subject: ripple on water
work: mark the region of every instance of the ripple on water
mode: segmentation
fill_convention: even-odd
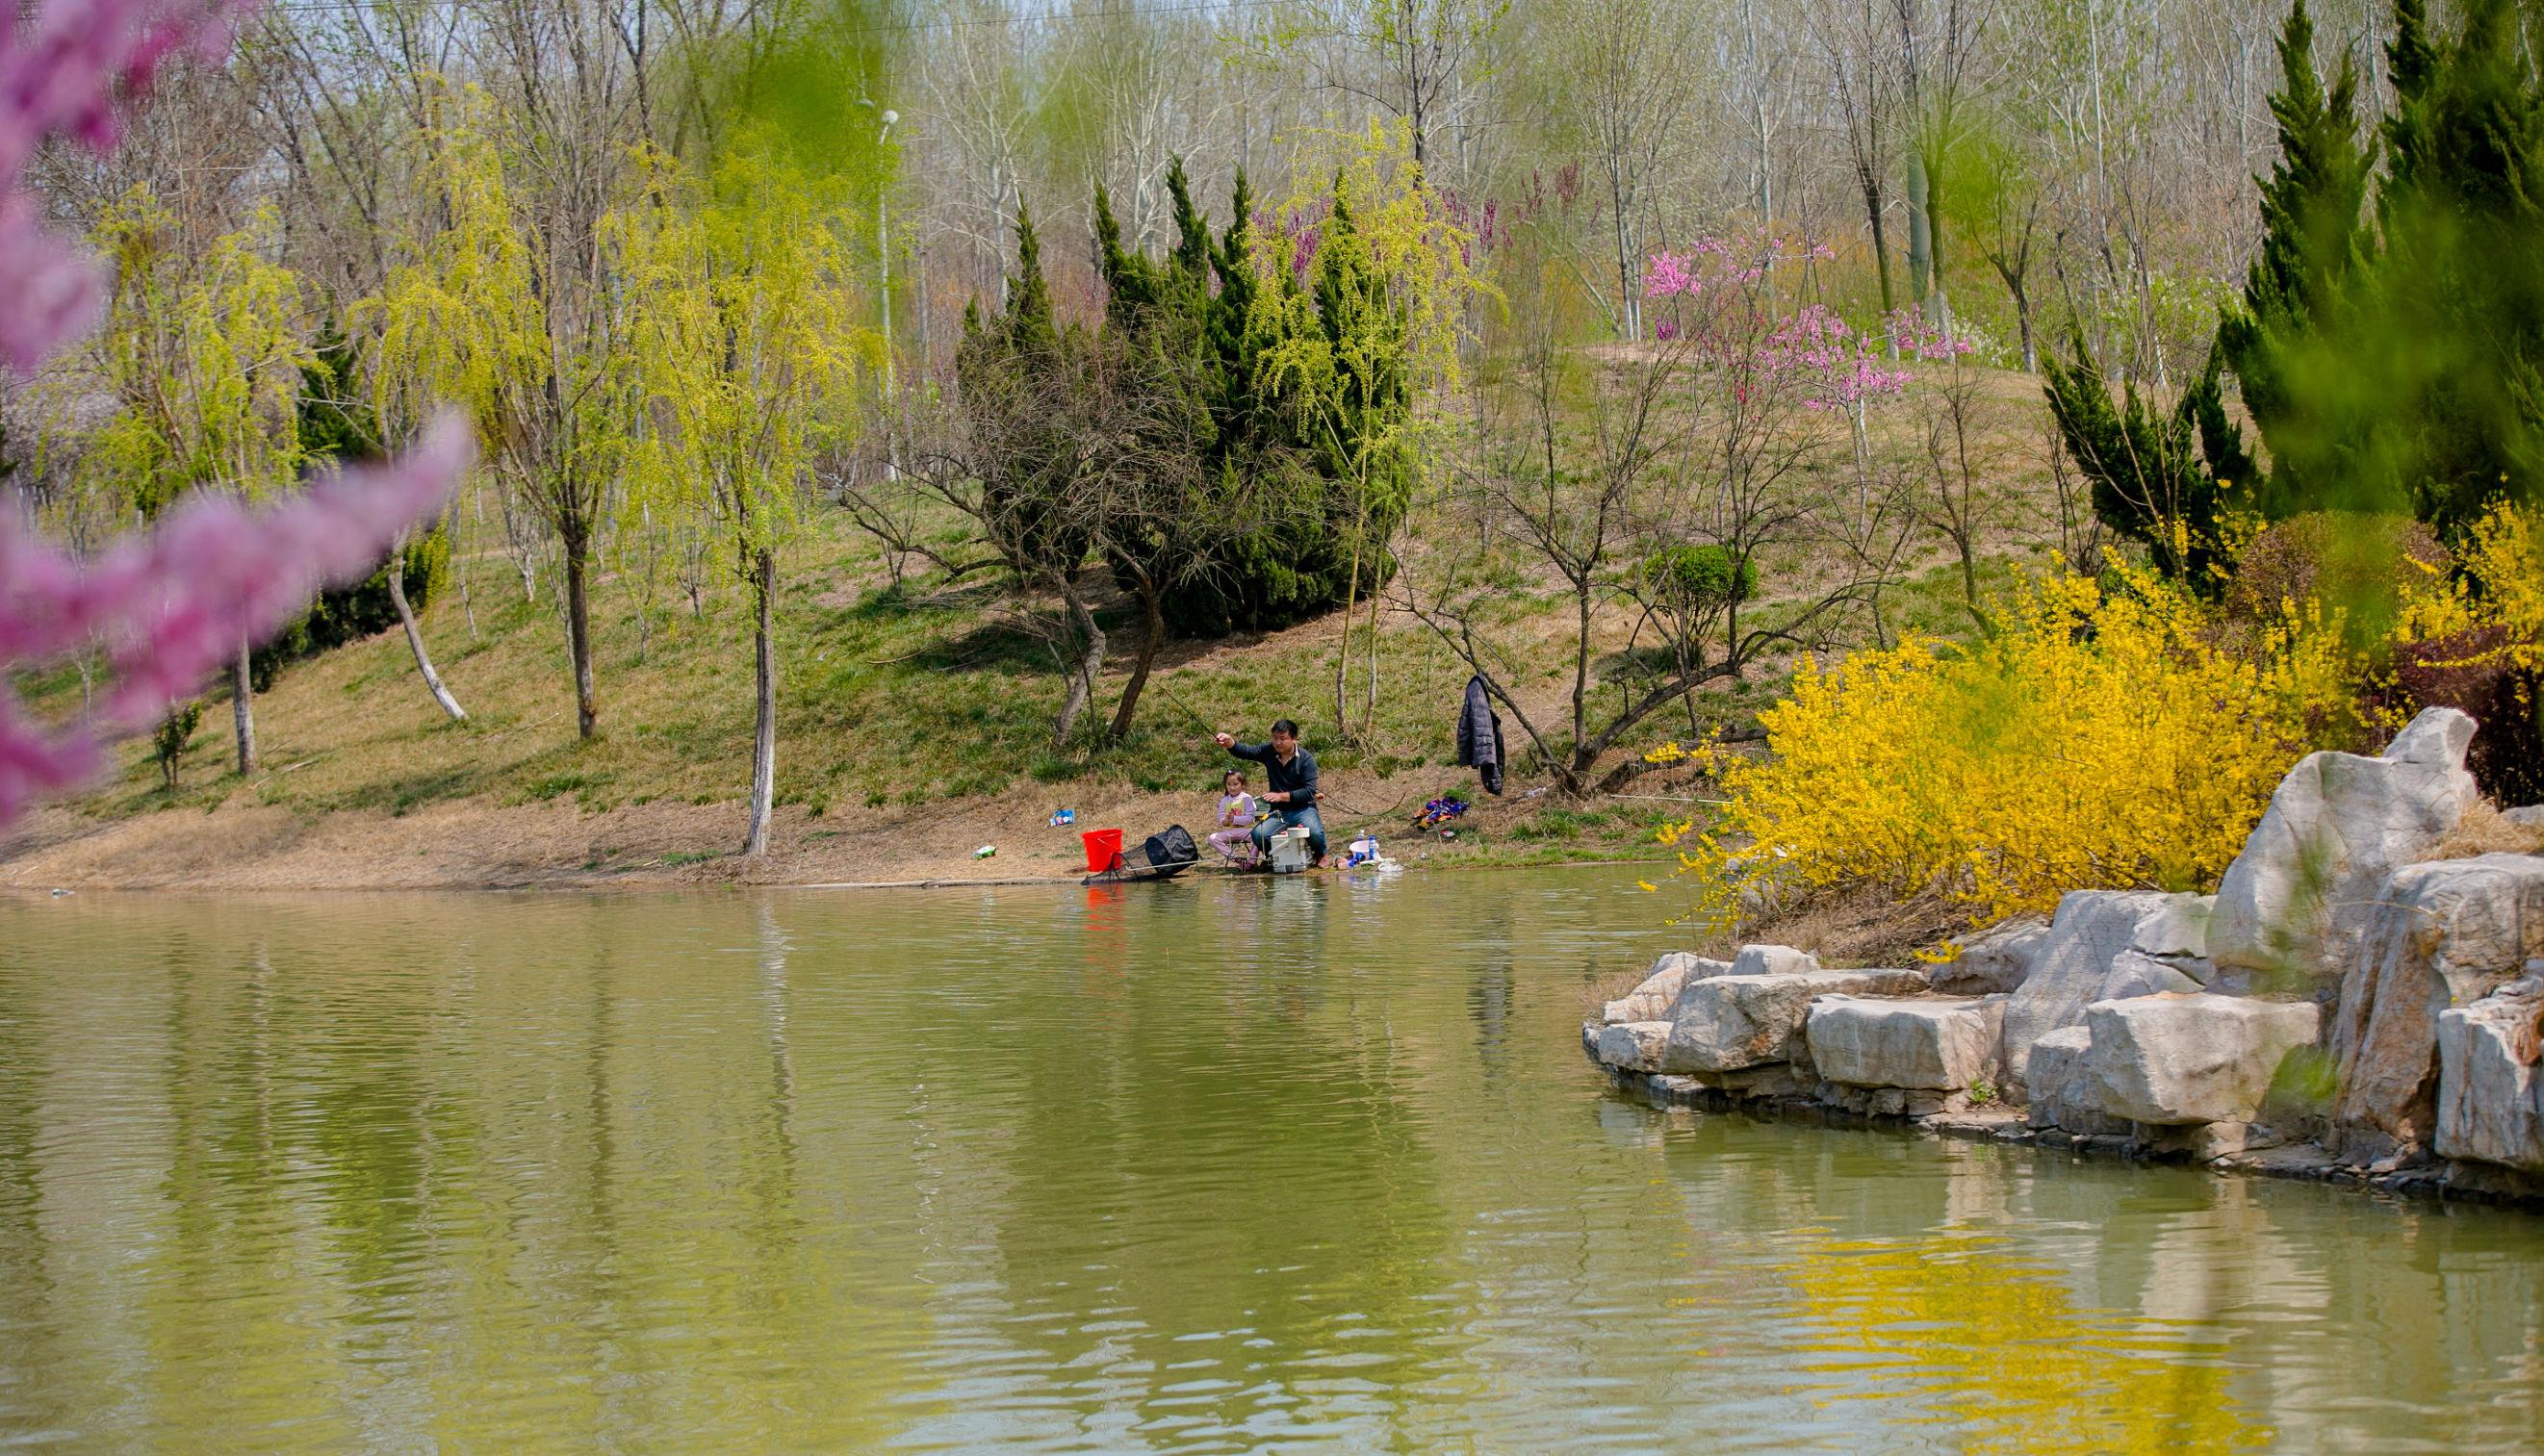
[[[2537,1449],[2542,1243],[2530,1219],[1970,1147],[1659,1111],[1611,1097],[1576,1052],[1585,986],[1665,945],[1630,875],[1414,875],[1369,891],[1294,881],[881,895],[755,894],[0,900],[0,1441],[66,1448],[1254,1450],[1270,1446],[1519,1450]]]

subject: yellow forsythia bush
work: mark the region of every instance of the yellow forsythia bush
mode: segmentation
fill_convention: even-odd
[[[1912,641],[1890,651],[1857,652],[1833,666],[1802,660],[1789,697],[1762,715],[1770,751],[1764,758],[1727,760],[1720,775],[1729,803],[1709,834],[1674,825],[1683,877],[1703,884],[1703,918],[1729,924],[1747,886],[1769,881],[1784,895],[1847,881],[1870,881],[1902,897],[1938,892],[1968,906],[1974,924],[2052,907],[2066,889],[2102,886],[2210,887],[2237,853],[2284,772],[2312,745],[2356,733],[2352,665],[2333,627],[2298,611],[2259,642],[2219,632],[2211,611],[2171,585],[2143,576],[2107,595],[2090,579],[2060,575],[2033,582],[1994,615],[1989,639],[1959,650]]]

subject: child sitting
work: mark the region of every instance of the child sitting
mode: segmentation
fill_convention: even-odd
[[[1207,841],[1228,860],[1242,867],[1251,867],[1256,857],[1250,834],[1256,817],[1255,804],[1247,790],[1244,772],[1232,769],[1223,778],[1223,792],[1215,821],[1217,826]]]

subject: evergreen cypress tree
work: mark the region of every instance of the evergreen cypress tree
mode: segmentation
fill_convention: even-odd
[[[2503,492],[2531,497],[2544,479],[2544,393],[2535,388],[2544,358],[2544,87],[2518,0],[2465,0],[2458,34],[2441,38],[2430,31],[2424,0],[2397,0],[2395,38],[2388,49],[2396,103],[2384,126],[2389,168],[2377,197],[2386,253],[2377,276],[2381,327],[2357,344],[2384,351],[2396,373],[2384,407],[2383,464],[2421,515],[2446,528],[2461,525]]]
[[[1106,285],[1105,326],[1140,347],[1190,351],[1189,366],[1160,374],[1190,380],[1209,422],[1202,478],[1215,483],[1196,509],[1240,511],[1253,525],[1218,545],[1207,571],[1175,574],[1185,583],[1166,604],[1168,626],[1179,635],[1208,636],[1280,627],[1344,601],[1357,575],[1364,593],[1385,576],[1375,541],[1391,532],[1406,508],[1411,473],[1394,433],[1411,401],[1402,366],[1404,321],[1390,301],[1347,207],[1339,204],[1324,223],[1315,272],[1306,288],[1285,269],[1275,284],[1310,307],[1258,312],[1251,192],[1241,170],[1233,181],[1229,225],[1215,238],[1178,159],[1167,172],[1176,237],[1165,257],[1153,259],[1124,243],[1108,194],[1095,193],[1095,265]],[[1291,327],[1317,330],[1343,371],[1340,406],[1312,420],[1260,390],[1264,359],[1288,339]]]
[[[2230,505],[2232,488],[2215,467],[2251,468],[2239,434],[2224,417],[2220,384],[2223,350],[2214,346],[2202,376],[2168,414],[2140,396],[2132,382],[2115,410],[2107,380],[2080,337],[2071,340],[2071,360],[2062,363],[2054,354],[2043,357],[2045,393],[2065,448],[2088,480],[2095,513],[2112,529],[2146,546],[2157,570],[2210,596],[2225,584],[2219,548],[2221,518]]]
[[[2268,178],[2260,181],[2264,239],[2250,268],[2241,305],[2224,311],[2216,341],[2274,460],[2267,481],[2231,473],[2224,478],[2254,485],[2256,502],[2271,516],[2338,501],[2352,494],[2375,423],[2376,390],[2362,387],[2374,361],[2350,356],[2346,345],[2356,310],[2353,286],[2373,248],[2362,214],[2375,156],[2361,140],[2354,69],[2346,54],[2331,87],[2323,85],[2313,55],[2314,29],[2303,0],[2296,0],[2278,41],[2283,86],[2269,99],[2282,153]],[[2224,421],[2220,407],[2215,427],[2202,420],[2203,439]]]

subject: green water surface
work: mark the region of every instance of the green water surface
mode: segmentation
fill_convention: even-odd
[[[1588,987],[1669,944],[1630,871],[1416,873],[1385,882],[1204,880],[1113,890],[0,899],[0,1445],[70,1451],[1534,1451],[2536,1450],[2544,1438],[2544,1218],[1970,1145],[1657,1111],[1612,1095],[1577,1050]]]

